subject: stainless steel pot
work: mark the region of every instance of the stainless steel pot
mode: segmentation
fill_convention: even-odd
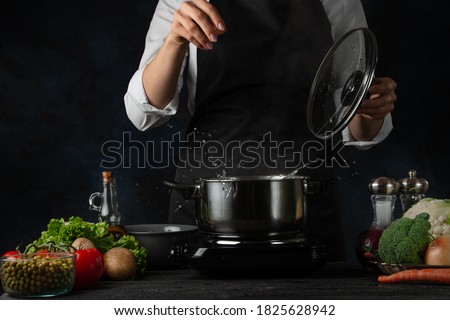
[[[181,193],[185,199],[191,199],[196,201],[196,215],[199,231],[226,238],[247,237],[271,238],[292,233],[298,233],[302,231],[305,225],[308,213],[307,202],[307,195],[319,194],[328,182],[336,180],[321,181],[299,176],[272,176],[229,177],[206,179],[200,179],[193,185],[164,181],[166,185]]]

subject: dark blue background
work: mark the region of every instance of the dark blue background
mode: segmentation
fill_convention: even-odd
[[[50,218],[77,215],[96,222],[96,215],[88,210],[88,197],[93,192],[101,190],[100,176],[103,144],[110,140],[122,141],[123,132],[130,132],[132,139],[145,142],[166,140],[184,127],[188,112],[183,111],[166,125],[146,132],[136,130],[126,116],[123,99],[130,78],[137,67],[144,47],[144,40],[157,0],[118,1],[24,1],[16,0],[2,6],[0,13],[0,217],[0,252],[12,249],[21,242],[26,244],[38,237]],[[398,82],[398,98],[393,116],[395,129],[384,143],[365,152],[350,148],[343,153],[351,168],[341,170],[342,181],[335,187],[342,197],[340,216],[348,260],[354,260],[353,244],[357,234],[371,223],[372,211],[366,186],[370,179],[385,175],[402,179],[412,167],[429,180],[431,187],[428,195],[441,198],[450,197],[450,143],[448,139],[449,113],[448,109],[449,71],[448,54],[444,47],[449,35],[446,12],[437,0],[419,1],[364,0],[369,26],[376,34],[379,45],[378,76],[390,75]],[[162,180],[173,177],[173,168],[160,169],[138,168],[134,165],[129,168],[117,168],[114,172],[117,178],[120,205],[124,224],[166,222],[169,193],[161,184]]]

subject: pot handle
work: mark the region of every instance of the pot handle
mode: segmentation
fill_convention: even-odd
[[[163,184],[174,190],[175,190],[181,194],[184,199],[188,200],[192,200],[199,199],[200,197],[200,185],[198,184],[187,184],[170,181],[165,180],[164,179]]]
[[[327,180],[323,180],[305,179],[304,182],[304,193],[307,195],[319,195],[330,185],[336,181],[340,181],[340,177],[336,177]]]

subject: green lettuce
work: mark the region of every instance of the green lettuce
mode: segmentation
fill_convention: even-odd
[[[104,254],[110,249],[114,247],[123,247],[131,250],[137,259],[138,275],[142,275],[144,273],[146,266],[147,251],[144,247],[140,246],[134,236],[126,235],[116,241],[113,235],[108,231],[109,227],[106,222],[93,223],[85,221],[80,217],[72,216],[67,222],[63,219],[51,219],[47,226],[47,230],[42,232],[40,237],[30,244],[30,252],[33,252],[33,246],[39,246],[44,244],[53,243],[59,245],[63,244],[70,246],[75,239],[82,237],[91,240],[95,247]]]

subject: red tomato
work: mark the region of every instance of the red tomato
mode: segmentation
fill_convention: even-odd
[[[1,256],[4,257],[10,256],[12,255],[16,255],[20,253],[16,251],[9,251],[5,253]]]
[[[74,251],[75,256],[76,254],[75,271],[76,269],[74,288],[85,288],[97,282],[102,277],[104,270],[104,262],[102,253],[97,249],[92,248],[84,250],[84,249]]]

